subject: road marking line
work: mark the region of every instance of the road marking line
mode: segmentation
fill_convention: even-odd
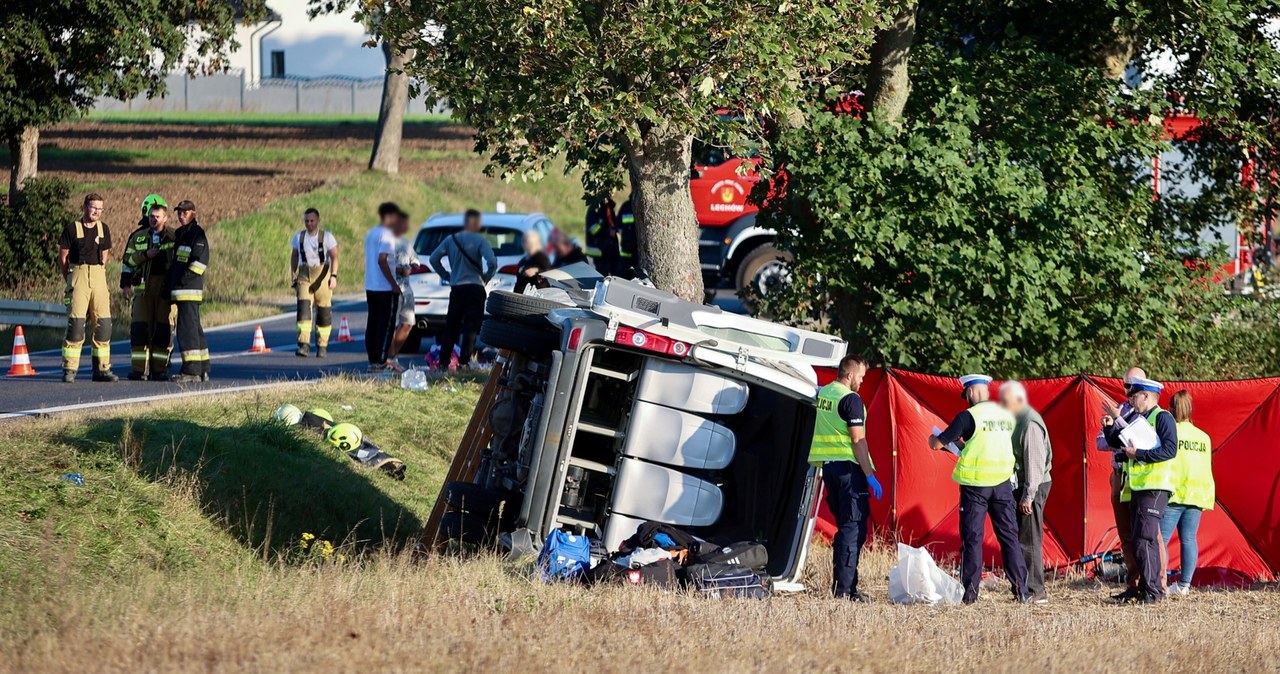
[[[319,383],[321,378],[296,380],[284,380],[276,382],[207,389],[189,390],[129,398],[99,401],[4,413],[0,413],[0,420],[49,416],[55,414],[104,407],[119,406],[178,398],[227,393],[243,392],[278,387]]]

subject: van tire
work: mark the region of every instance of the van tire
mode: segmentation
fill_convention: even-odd
[[[439,523],[438,536],[443,540],[452,540],[467,544],[483,545],[491,542],[495,539],[497,532],[497,526],[486,518],[455,511],[450,511],[443,514]]]
[[[735,289],[739,294],[750,314],[755,315],[759,309],[760,289],[757,285],[757,277],[768,268],[771,275],[778,273],[778,269],[787,269],[794,261],[794,255],[789,251],[781,251],[770,243],[760,245],[748,252],[739,265],[735,277]]]
[[[479,341],[488,346],[501,350],[505,349],[533,356],[545,356],[560,347],[560,332],[544,329],[538,329],[524,325],[491,318],[483,322],[479,335]]]
[[[563,304],[536,297],[500,290],[496,290],[489,294],[486,304],[486,310],[489,315],[509,322],[538,327],[544,327],[548,325],[546,317],[549,312],[558,308],[566,308]]]

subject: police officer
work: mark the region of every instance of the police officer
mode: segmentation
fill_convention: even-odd
[[[103,198],[94,192],[84,197],[82,218],[65,226],[59,240],[59,262],[66,284],[64,303],[67,307],[68,321],[62,353],[63,381],[69,383],[75,380],[90,318],[92,321],[92,341],[93,381],[113,382],[119,379],[110,369],[110,346],[112,327],[109,292],[104,269],[112,246],[109,228],[101,219],[104,208]]]
[[[960,485],[960,531],[962,542],[962,582],[964,587],[963,602],[969,605],[977,601],[983,563],[982,556],[985,519],[989,516],[1000,547],[1005,572],[1010,581],[1015,600],[1027,602],[1025,561],[1021,552],[1012,480],[1015,470],[1013,439],[1016,421],[1012,413],[990,400],[989,385],[992,377],[979,374],[961,376],[962,396],[971,407],[959,414],[941,434],[929,436],[929,445],[936,450],[945,450],[954,443],[965,442],[951,477]]]
[[[167,381],[173,322],[172,304],[166,282],[167,273],[174,256],[174,236],[166,227],[168,216],[168,205],[162,198],[153,194],[144,199],[143,208],[147,214],[144,224],[128,236],[123,257],[121,283],[126,299],[132,300],[130,337],[132,366],[128,379],[135,380]]]
[[[1198,532],[1202,511],[1214,509],[1216,489],[1212,471],[1212,445],[1210,436],[1192,423],[1192,397],[1188,391],[1182,389],[1173,396],[1170,409],[1177,422],[1178,450],[1173,461],[1176,473],[1176,487],[1169,501],[1160,527],[1166,550],[1175,529],[1180,537],[1181,563],[1178,583],[1169,586],[1169,592],[1185,597],[1189,592],[1198,560]]]
[[[1155,447],[1139,449],[1122,434],[1127,426],[1121,419],[1103,427],[1106,438],[1112,448],[1123,450],[1125,485],[1122,500],[1129,502],[1134,553],[1139,571],[1139,582],[1136,590],[1128,590],[1115,598],[1122,602],[1158,603],[1165,598],[1163,563],[1161,552],[1163,545],[1160,528],[1165,509],[1176,486],[1176,464],[1172,461],[1178,453],[1177,423],[1173,415],[1159,407],[1159,397],[1164,385],[1156,381],[1136,376],[1127,391],[1132,409],[1154,429],[1158,442]]]
[[[619,254],[616,275],[628,279],[634,278],[634,270],[638,260],[638,245],[634,214],[630,198],[621,207],[617,212],[618,222]]]
[[[865,405],[856,391],[860,386],[867,370],[866,362],[856,356],[847,356],[840,361],[837,379],[820,389],[817,401],[817,413],[808,461],[821,468],[828,506],[835,520],[837,531],[833,544],[833,592],[836,597],[860,601],[865,600],[858,590],[858,567],[860,552],[867,538],[870,524],[869,493],[879,500],[882,496],[882,488],[875,475],[875,467],[870,457],[865,429]]]
[[[183,383],[206,381],[210,378],[210,356],[200,317],[200,308],[203,298],[203,281],[210,259],[209,247],[204,229],[198,224],[196,206],[191,200],[182,200],[175,209],[180,225],[174,233],[174,260],[168,272],[168,284],[171,300],[176,310],[176,333],[182,359],[181,371],[172,377],[172,381]]]
[[[586,245],[584,252],[590,258],[595,269],[603,276],[613,276],[619,272],[619,225],[614,201],[607,197],[588,209],[586,221]]]
[[[291,242],[291,275],[297,298],[297,357],[308,357],[312,331],[313,307],[317,350],[317,357],[325,358],[332,327],[332,294],[338,279],[338,246],[335,235],[320,228],[320,215],[316,208],[307,208],[303,215],[304,228],[295,234]]]

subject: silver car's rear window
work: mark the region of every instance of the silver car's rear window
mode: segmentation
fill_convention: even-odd
[[[485,238],[493,249],[496,256],[522,256],[524,253],[522,244],[523,232],[519,230],[500,226],[482,226],[479,234]],[[424,257],[431,255],[442,242],[449,236],[462,230],[461,226],[443,226],[426,228],[419,231],[414,244],[414,249],[417,254]]]

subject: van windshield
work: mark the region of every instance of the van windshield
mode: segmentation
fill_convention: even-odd
[[[523,251],[522,241],[524,232],[512,228],[497,226],[482,226],[479,234],[487,240],[493,249],[496,256],[523,256]],[[446,226],[442,227],[433,227],[420,230],[414,243],[414,250],[420,256],[425,257],[431,255],[442,242],[451,235],[462,231],[462,226]]]

